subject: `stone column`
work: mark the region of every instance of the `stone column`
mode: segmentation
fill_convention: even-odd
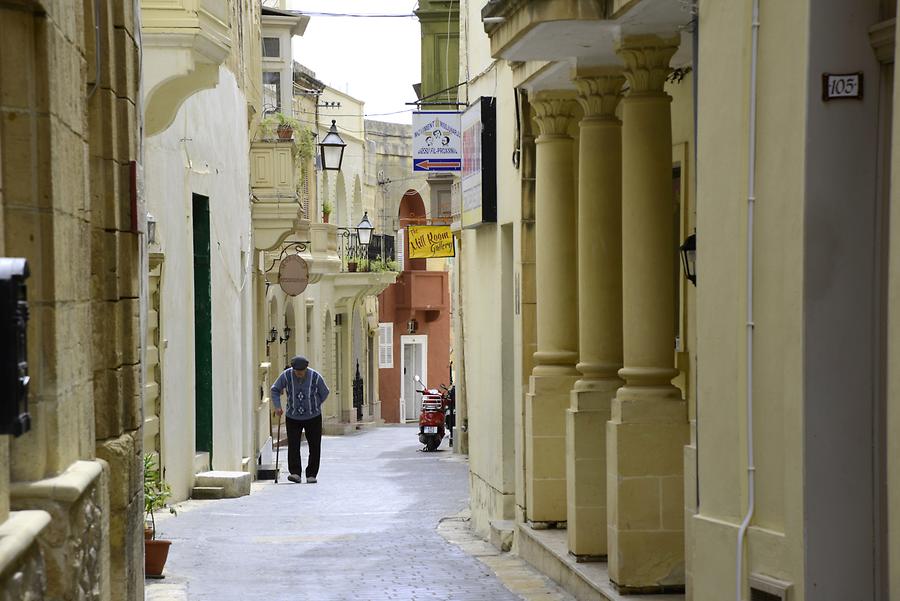
[[[578,232],[579,362],[576,369],[582,374],[571,393],[566,425],[567,435],[567,530],[569,551],[581,560],[606,557],[607,553],[606,461],[606,423],[610,417],[610,404],[622,382],[616,374],[622,366],[622,345],[621,122],[614,116],[625,80],[620,70],[605,69],[577,73],[575,81],[579,91],[578,100],[585,112],[580,124],[579,155]]]
[[[607,432],[609,577],[623,593],[684,585],[683,484],[683,447],[688,441],[687,411],[680,390],[670,383],[678,373],[674,365],[676,239],[674,235],[670,98],[663,90],[670,60],[677,49],[678,39],[662,39],[651,35],[624,39],[617,50],[625,65],[630,91],[622,103],[623,214],[623,335],[624,367],[618,372],[624,383],[613,402]]]
[[[526,400],[525,434],[526,438],[526,518],[533,525],[544,526],[566,521],[565,413],[569,400],[569,395],[578,373],[575,367],[578,357],[575,204],[573,141],[568,131],[575,109],[574,94],[562,92],[539,92],[532,104],[536,121],[541,133],[536,142],[536,230],[537,350]]]

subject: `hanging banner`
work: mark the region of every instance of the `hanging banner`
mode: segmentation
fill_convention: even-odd
[[[450,226],[444,225],[440,226],[408,226],[409,259],[421,258],[442,258],[455,257],[453,237]]]
[[[414,112],[412,116],[413,136],[412,158],[413,162],[413,171],[436,172],[460,172],[462,162],[460,124],[460,113],[453,111],[431,111],[429,112]]]

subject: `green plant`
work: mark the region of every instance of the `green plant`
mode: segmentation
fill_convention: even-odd
[[[370,271],[370,262],[368,258],[363,257],[357,259],[357,271],[363,272]]]
[[[279,127],[289,127],[293,129],[300,129],[300,122],[295,118],[287,116],[279,112],[274,114],[274,116],[277,120]]]
[[[330,215],[333,211],[333,205],[327,200],[326,199],[323,203],[322,208],[322,213],[325,215]]]
[[[152,539],[156,539],[156,529],[154,512],[166,508],[173,514],[176,514],[176,509],[167,505],[167,501],[172,495],[171,487],[162,480],[160,470],[156,460],[152,454],[144,454],[143,459],[143,473],[145,518],[149,520],[152,533]]]
[[[301,171],[300,182],[309,170],[316,151],[314,136],[309,129],[302,127],[298,125],[294,131],[294,135],[292,147],[292,156],[299,162]]]
[[[278,129],[285,128],[290,128],[296,130],[302,129],[300,121],[292,117],[286,115],[280,112],[276,112],[265,117],[260,121],[261,135],[262,139],[269,139],[275,137]]]
[[[369,262],[369,271],[374,272],[397,272],[397,265],[395,260],[391,259],[384,259],[378,258]]]

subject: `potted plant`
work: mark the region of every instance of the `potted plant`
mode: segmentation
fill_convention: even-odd
[[[299,129],[300,124],[298,120],[287,116],[282,113],[276,113],[275,115],[278,120],[277,132],[279,139],[286,140],[291,140],[293,137],[293,133],[295,129]]]
[[[278,112],[269,115],[262,119],[260,123],[263,139],[270,139],[276,135],[280,140],[292,140],[294,129],[300,129],[300,122],[296,119]]]
[[[328,200],[324,200],[322,208],[322,213],[323,223],[329,223],[329,217],[332,212],[333,208],[332,204]]]
[[[145,540],[145,576],[161,578],[167,557],[171,541],[157,539],[154,512],[167,507],[172,514],[176,513],[175,509],[166,505],[172,493],[170,487],[162,480],[158,464],[152,454],[145,454],[143,458],[144,476]]]

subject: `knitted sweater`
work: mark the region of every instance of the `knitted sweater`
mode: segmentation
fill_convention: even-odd
[[[286,391],[286,401],[285,415],[289,418],[297,420],[307,420],[321,415],[321,406],[327,398],[330,392],[322,376],[313,369],[307,368],[306,376],[302,379],[293,374],[293,369],[289,368],[281,373],[271,388],[272,398],[276,408],[281,409],[281,393]]]

